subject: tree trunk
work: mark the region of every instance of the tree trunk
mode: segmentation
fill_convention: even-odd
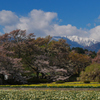
[[[37,79],[39,79],[39,72],[36,72]]]
[[[42,74],[42,80],[44,77],[44,73],[40,73]]]

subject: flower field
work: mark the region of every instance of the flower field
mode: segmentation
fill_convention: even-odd
[[[68,82],[60,84],[58,84],[54,82],[53,83],[43,84],[36,84],[26,85],[28,84],[22,85],[0,85],[0,100],[100,100],[100,91],[99,86],[100,88],[100,83],[96,82],[93,82],[86,84],[82,82]],[[76,90],[75,88],[84,88],[82,89]],[[69,89],[72,88],[72,90]],[[39,88],[41,89],[38,89]],[[91,89],[88,89],[89,88]]]
[[[15,87],[18,88],[16,87],[30,88],[100,88],[100,83],[96,82],[87,83],[79,82],[67,82],[60,84],[58,84],[54,82],[53,83],[41,84],[35,84],[27,85],[29,84],[21,85],[0,85],[0,87]]]
[[[47,90],[49,89],[45,90],[40,90],[31,89],[27,90],[24,90],[26,91],[20,90],[0,90],[0,100],[100,100],[100,91],[77,91],[69,90],[71,91],[65,90]]]

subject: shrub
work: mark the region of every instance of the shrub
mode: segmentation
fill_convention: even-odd
[[[100,83],[100,80],[97,82]]]
[[[46,79],[39,79],[35,77],[31,78],[27,80],[28,82],[28,84],[32,84],[43,83],[47,83],[49,81]]]
[[[69,80],[69,82],[78,81],[79,74],[74,74],[69,78],[68,82]]]
[[[64,83],[66,82],[62,80],[58,80],[58,81],[55,82],[57,83]]]
[[[46,79],[39,79],[39,82],[42,83],[48,83],[48,80]]]
[[[86,79],[87,79],[92,82],[93,81],[98,82],[100,79],[100,64],[95,63],[91,64],[91,65],[86,67],[84,72],[83,70],[80,74],[80,77],[77,79],[80,81],[86,81]]]
[[[89,82],[91,81],[88,80],[84,81],[84,83],[91,83]]]
[[[34,78],[31,78],[27,80],[28,82],[28,84],[34,84],[39,83],[39,79],[36,78],[36,77],[32,77]]]

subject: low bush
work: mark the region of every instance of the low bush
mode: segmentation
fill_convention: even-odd
[[[58,81],[55,82],[57,83],[64,83],[66,82],[62,80],[58,80]]]
[[[97,82],[100,83],[100,80]]]
[[[35,77],[31,78],[27,80],[28,82],[28,84],[32,84],[43,83],[48,83],[48,80],[46,79],[39,79]]]
[[[48,80],[46,79],[39,79],[39,82],[42,83],[48,83]]]
[[[36,77],[32,77],[34,78],[31,78],[27,80],[28,82],[28,84],[34,84],[39,83],[39,79],[36,78]]]
[[[77,78],[79,82],[80,81],[85,81],[87,79],[92,82],[92,81],[97,82],[100,80],[100,64],[96,63],[95,63],[91,64],[91,65],[86,67],[84,72],[83,70],[80,74],[80,77]]]
[[[85,83],[89,83],[91,82],[87,80],[85,81],[83,82]]]

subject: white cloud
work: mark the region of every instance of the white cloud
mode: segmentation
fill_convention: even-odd
[[[32,10],[28,15],[27,17],[21,16],[23,17],[19,18],[19,20],[17,24],[11,25],[5,25],[4,30],[4,32],[9,32],[15,29],[18,29],[27,30],[28,33],[34,32],[36,35],[37,36],[45,36],[46,35],[45,30],[49,30],[49,29],[53,23],[52,19],[53,20],[57,18],[57,13],[49,12],[45,12],[41,10]]]
[[[98,26],[97,26],[89,31],[90,33],[90,37],[98,41],[100,41],[100,25]]]
[[[89,22],[86,26],[90,27],[91,25]]]
[[[100,18],[100,14],[98,18],[99,20]]]
[[[3,26],[8,25],[12,25],[18,22],[18,16],[14,14],[14,13],[10,11],[9,11],[4,10],[0,11],[0,25],[5,25]]]
[[[0,35],[4,34],[0,32]]]
[[[94,23],[94,26],[96,26],[96,23]]]
[[[60,35],[58,36],[63,35],[61,36],[66,35],[66,36],[75,35],[82,36],[83,37],[87,35],[88,37],[88,32],[84,30],[80,29],[82,28],[78,29],[74,26],[70,25],[72,24],[65,25],[59,26],[61,25],[56,24],[55,23],[52,29],[53,30],[48,31],[50,30],[46,30],[47,33],[53,35],[51,36],[56,35]]]
[[[60,19],[59,22],[62,22],[64,20]]]
[[[7,32],[11,32],[13,30],[18,29],[27,30],[27,33],[32,33],[34,32],[37,37],[40,36],[45,36],[49,35],[54,36],[58,36],[56,35],[62,36],[67,35],[65,36],[70,36],[74,35],[82,37],[90,37],[92,38],[100,41],[99,39],[100,35],[99,36],[100,30],[100,26],[96,26],[95,28],[89,30],[80,28],[81,29],[77,29],[77,27],[75,26],[70,25],[72,24],[64,25],[60,25],[56,23],[53,23],[56,21],[53,21],[58,19],[57,17],[57,13],[51,12],[45,12],[41,10],[37,10],[35,9],[31,11],[27,16],[28,17],[23,16],[19,17],[14,13],[10,11],[4,11],[6,10],[0,11],[0,25],[3,25],[4,27],[3,29],[5,33]]]
[[[15,29],[18,29],[27,30],[28,33],[34,32],[36,36],[40,36],[53,35],[51,36],[56,35],[78,35],[82,36],[80,35],[85,36],[83,35],[88,33],[87,32],[81,29],[77,29],[76,27],[69,24],[67,25],[61,25],[61,26],[55,23],[53,23],[54,18],[55,19],[59,19],[57,17],[57,13],[51,12],[45,12],[41,10],[35,10],[37,9],[33,10],[29,13],[27,17],[22,16],[22,17],[19,18],[15,24],[8,25],[8,24],[4,26],[4,32],[9,32]],[[13,15],[15,14],[12,12],[10,12],[14,14],[11,15]],[[17,16],[16,14],[15,16]]]

